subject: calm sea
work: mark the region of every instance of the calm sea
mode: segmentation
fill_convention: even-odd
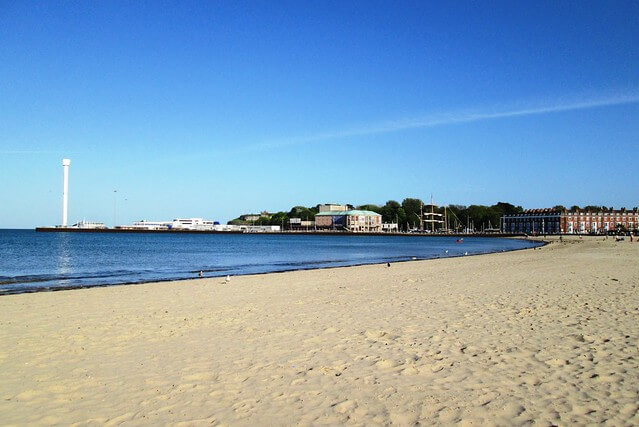
[[[37,233],[31,230],[0,230],[0,295],[5,294],[178,279],[195,278],[201,270],[205,277],[223,276],[401,261],[477,254],[513,250],[534,246],[536,243],[519,240],[492,238],[464,238],[463,243],[457,243],[454,237],[366,236],[237,234],[134,234],[80,233]]]

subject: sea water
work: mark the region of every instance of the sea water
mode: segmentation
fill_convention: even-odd
[[[456,237],[414,236],[386,236],[271,234],[187,234],[165,233],[80,233],[59,232],[42,233],[31,230],[0,230],[0,295],[4,294],[194,278],[199,277],[200,270],[205,277],[262,273],[294,270],[404,261],[479,254],[528,248],[540,244],[518,239],[466,237],[459,244]]]

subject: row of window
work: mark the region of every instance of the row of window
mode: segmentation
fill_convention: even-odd
[[[591,218],[600,218],[598,219],[605,218],[615,218],[614,214],[610,216],[606,215],[598,215],[596,216],[588,216]],[[617,215],[616,218],[618,219],[622,219],[623,216],[624,221],[626,216],[627,215],[619,216],[621,215]],[[572,220],[573,219],[572,217],[568,217],[568,220]],[[630,214],[629,219],[632,219],[632,215],[631,216]],[[639,219],[639,216],[634,217],[638,219]],[[575,216],[575,220],[579,218]],[[580,218],[578,219],[582,219],[584,218]]]
[[[632,215],[637,214],[633,212],[631,213],[624,213],[626,212],[620,213],[584,213],[582,212],[578,214],[579,216],[590,215],[598,215],[613,216],[617,216],[621,215],[624,216],[628,215]],[[577,216],[577,214],[572,214],[572,216]]]
[[[583,221],[577,222],[579,221],[574,221],[574,224],[577,225],[578,223],[583,224],[601,224],[601,222],[593,221]],[[624,225],[630,224],[631,226],[633,223],[633,221],[624,221],[616,222],[612,221],[614,222],[610,222],[610,224],[614,224],[618,223]],[[568,224],[573,224],[573,221],[570,221],[569,220]],[[605,221],[607,222],[602,222],[605,224],[609,224],[609,222]]]

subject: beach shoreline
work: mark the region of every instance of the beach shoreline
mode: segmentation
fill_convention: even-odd
[[[639,360],[638,244],[593,237],[546,238],[550,243],[538,249],[400,263],[328,268],[232,277],[228,284],[220,277],[57,292],[25,293],[0,297],[0,368],[5,375],[0,380],[0,422],[5,424],[110,423],[154,424],[158,423],[229,424],[369,424],[462,423],[524,424],[535,421],[547,424],[598,423],[637,424]]]
[[[192,270],[189,277],[173,278],[126,281],[120,281],[109,283],[94,283],[35,287],[13,288],[0,288],[0,297],[25,293],[50,292],[68,291],[78,289],[88,289],[112,286],[120,286],[141,285],[149,283],[174,282],[197,279],[214,279],[230,275],[226,272],[215,274],[206,274],[216,270],[203,270]],[[412,257],[408,255],[390,258],[380,261],[359,261],[344,266],[341,261],[335,261],[337,265],[330,265],[316,266],[312,264],[302,267],[246,273],[233,273],[232,276],[256,276],[266,274],[288,273],[294,271],[321,270],[334,268],[357,267],[367,265],[385,265],[389,263],[397,263],[419,261],[426,261],[435,259],[482,255],[530,249],[532,247],[524,247],[511,249],[496,249],[491,251],[478,253],[471,252],[467,254],[459,253],[460,254]],[[494,236],[490,238],[523,240],[539,244],[536,248],[545,245],[547,241],[521,236],[512,236],[498,237]],[[21,283],[8,281],[4,282],[0,281],[0,285],[13,285]],[[200,271],[205,274],[201,277],[197,276]],[[469,236],[478,238],[482,236]]]

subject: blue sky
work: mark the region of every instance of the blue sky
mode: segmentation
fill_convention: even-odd
[[[195,216],[224,221],[246,212],[287,210],[295,204],[312,205],[323,202],[378,203],[408,197],[433,198],[440,204],[491,204],[504,200],[527,208],[579,204],[636,207],[639,203],[639,2],[389,2],[33,2],[0,2],[0,228],[27,227],[60,223],[62,157],[71,157],[69,221],[88,219],[112,224],[115,203],[118,223]]]

